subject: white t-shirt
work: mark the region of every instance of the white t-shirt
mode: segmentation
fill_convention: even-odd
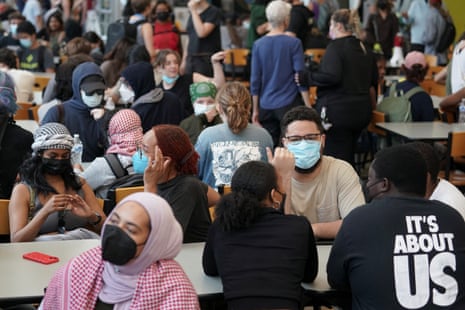
[[[292,179],[291,206],[293,212],[298,215],[302,215],[307,217],[311,223],[332,222],[345,217],[353,209],[366,203],[365,202],[359,178],[352,166],[346,162],[329,156],[322,156],[321,169],[318,176],[309,182],[302,182]]]
[[[465,197],[459,189],[449,182],[447,180],[441,179],[431,196],[429,200],[436,200],[444,203],[452,207],[458,211],[462,216],[465,220]]]
[[[38,0],[28,0],[25,5],[22,14],[26,19],[27,20],[33,24],[36,30],[36,32],[40,31],[42,29],[38,29],[38,27],[36,23],[36,17],[42,14],[42,11],[41,6]]]
[[[450,76],[451,83],[451,87],[452,93],[454,93],[461,89],[465,86],[465,40],[463,40],[458,43],[454,49],[452,56],[451,67],[451,78]]]

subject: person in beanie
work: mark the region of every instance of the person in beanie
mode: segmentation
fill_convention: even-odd
[[[0,199],[9,199],[14,184],[16,180],[19,167],[30,152],[30,148],[34,138],[30,132],[16,125],[13,119],[14,115],[19,108],[16,102],[15,86],[12,78],[6,73],[0,70],[0,162],[2,163],[0,169]]]
[[[183,228],[184,234],[184,243],[205,241],[211,222],[208,207],[215,205],[219,199],[219,194],[198,179],[197,174],[197,167],[199,156],[190,142],[186,133],[179,126],[169,125],[159,125],[154,127],[144,135],[142,149],[150,164],[146,168],[144,172],[144,191],[155,193],[166,199],[172,208],[175,216]]]
[[[215,98],[217,91],[216,86],[210,82],[201,82],[197,83],[190,84],[190,94],[194,111],[194,114],[183,120],[180,125],[188,134],[192,144],[195,144],[199,135],[205,128],[222,123],[222,121],[216,109]]]
[[[34,134],[34,141],[31,147],[33,152],[32,157],[26,160],[20,168],[20,182],[14,187],[9,206],[9,213],[10,235],[11,242],[19,242],[53,240],[88,239],[98,239],[100,230],[105,216],[100,210],[99,205],[91,188],[85,181],[74,174],[70,159],[73,139],[66,127],[58,123],[48,123],[39,127]]]

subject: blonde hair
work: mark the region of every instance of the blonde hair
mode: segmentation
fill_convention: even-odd
[[[234,134],[237,134],[247,127],[251,112],[251,96],[247,89],[239,82],[228,82],[220,89],[216,97],[216,100],[220,106],[223,112],[226,116],[228,125]]]
[[[333,13],[331,20],[335,23],[341,23],[345,31],[353,33],[359,39],[361,32],[360,19],[357,10],[341,9]]]

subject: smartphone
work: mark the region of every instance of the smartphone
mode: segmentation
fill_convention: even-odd
[[[31,253],[27,253],[23,254],[23,258],[44,264],[50,264],[55,263],[59,261],[59,258],[54,256],[49,255],[44,253],[38,252],[29,252]]]

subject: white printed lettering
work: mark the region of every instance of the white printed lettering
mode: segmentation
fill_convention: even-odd
[[[408,309],[415,309],[420,308],[426,305],[429,299],[429,277],[428,273],[429,269],[428,262],[428,257],[426,254],[414,255],[414,270],[413,274],[415,275],[414,288],[410,287],[409,259],[407,255],[397,256],[394,257],[394,276],[396,297],[401,306]]]
[[[433,288],[432,300],[433,304],[440,306],[448,306],[452,305],[455,301],[457,297],[458,293],[458,284],[455,278],[451,276],[444,273],[444,268],[450,267],[454,272],[456,269],[456,258],[454,254],[450,253],[439,253],[432,258],[430,265],[430,274],[432,282],[439,286],[444,287],[444,292],[439,291],[435,288]]]

